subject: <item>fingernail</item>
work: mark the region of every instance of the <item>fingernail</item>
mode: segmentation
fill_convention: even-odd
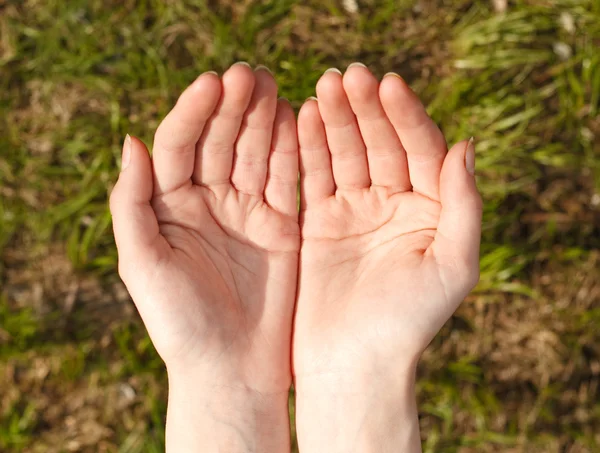
[[[314,101],[318,101],[317,97],[313,96],[308,96],[310,97],[306,98],[305,102],[308,101],[312,100]]]
[[[248,63],[244,61],[239,61],[235,63],[231,66],[240,65],[245,66],[249,68],[251,68],[251,65]]]
[[[212,74],[218,77],[218,73],[215,71],[206,71],[201,74],[196,78],[195,82],[200,80],[201,79],[206,75],[208,74]]]
[[[289,102],[289,101],[286,97],[282,96],[281,95],[278,99],[278,101],[282,101],[290,103]]]
[[[349,69],[353,67],[358,67],[367,68],[367,66],[360,62],[353,62],[348,66],[348,70]]]
[[[393,76],[402,80],[403,80],[402,77],[398,74],[394,72],[387,72],[384,76],[384,78],[389,76]]]
[[[384,75],[384,78],[389,77],[389,76],[397,78],[405,87],[408,87],[408,85],[406,81],[398,74],[394,72],[389,72]]]
[[[131,156],[131,151],[132,145],[131,138],[129,134],[127,134],[125,140],[123,148],[122,156],[121,169],[122,171],[126,169],[130,162]]]
[[[255,71],[259,71],[262,70],[266,71],[270,74],[272,75],[272,73],[270,69],[263,65],[257,65],[255,69]]]
[[[475,138],[471,137],[468,142],[466,149],[465,156],[465,165],[466,169],[471,175],[475,175],[475,154],[474,139]]]
[[[342,73],[339,69],[332,67],[333,68],[329,68],[323,72],[326,73],[332,72],[336,73],[340,75],[342,75]]]

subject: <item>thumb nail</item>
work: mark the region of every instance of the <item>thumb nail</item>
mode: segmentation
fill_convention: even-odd
[[[475,154],[474,139],[475,138],[471,137],[468,142],[466,149],[465,156],[465,165],[466,169],[471,175],[475,175]]]
[[[131,158],[131,153],[132,143],[131,138],[129,134],[127,134],[125,140],[123,148],[121,165],[121,169],[122,171],[126,169],[130,162]]]

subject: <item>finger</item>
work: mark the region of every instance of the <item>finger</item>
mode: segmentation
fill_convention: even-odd
[[[328,145],[331,155],[332,166],[335,183],[338,189],[359,189],[368,188],[371,182],[370,180],[365,146],[363,141],[354,115],[343,87],[341,74],[336,70],[328,70],[319,80],[316,88],[320,113],[325,126]]]
[[[194,169],[195,155],[195,146],[204,129],[206,122],[213,112],[219,99],[221,88],[218,76],[212,72],[203,74],[182,93],[175,106],[160,124],[155,134],[153,150],[153,160],[155,179],[154,189],[157,194],[168,192],[177,189],[190,180]]]
[[[262,195],[265,187],[268,159],[273,132],[273,126],[277,105],[277,85],[273,77],[267,69],[259,66],[255,72],[256,83],[250,104],[245,113],[239,135],[234,148],[234,159],[231,180],[234,187],[240,192],[252,195]]]
[[[343,77],[343,84],[353,111],[356,116],[361,135],[367,148],[368,166],[372,185],[383,186],[389,188],[391,193],[411,190],[406,154],[399,139],[382,106],[379,97],[379,84],[377,80],[366,67],[361,64],[353,64],[347,70]]]
[[[254,89],[255,81],[254,73],[247,63],[240,62],[231,66],[224,74],[222,78],[222,95],[214,113],[210,119],[196,147],[196,163],[193,178],[194,183],[214,188],[218,186],[230,187],[230,180],[232,169],[234,146],[239,133],[244,113],[248,107]]]
[[[319,107],[315,98],[306,101],[300,110],[298,117],[298,137],[300,153],[300,187],[301,209],[305,209],[308,204],[318,202],[336,193],[331,163],[331,158],[327,144],[325,128],[319,112]]]
[[[151,160],[147,149],[143,143],[137,139],[128,137],[125,142],[123,151],[122,168],[119,178],[110,196],[110,208],[113,219],[113,228],[120,261],[132,258],[150,256],[159,238],[159,226],[154,212],[150,204],[153,192],[153,180]]]
[[[380,85],[380,98],[385,111],[395,129],[406,152],[407,156],[410,179],[414,191],[422,194],[432,199],[439,201],[439,183],[440,173],[447,150],[447,146],[443,135],[437,126],[431,119],[417,96],[398,75],[392,73],[385,76]]]
[[[267,181],[264,196],[265,200],[271,207],[284,214],[297,218],[298,212],[297,202],[298,176],[298,144],[295,117],[293,109],[287,100],[281,98],[277,104],[277,113],[274,121],[273,138],[269,157]]]
[[[455,145],[448,153],[441,170],[440,187],[440,197],[442,206],[438,228],[432,247],[433,252],[437,262],[441,265],[442,276],[447,282],[448,288],[453,288],[464,296],[475,286],[479,277],[479,254],[481,230],[482,208],[482,201],[477,189],[474,175],[467,169],[470,164],[474,172],[474,147],[469,157],[468,146],[470,142],[463,141]]]

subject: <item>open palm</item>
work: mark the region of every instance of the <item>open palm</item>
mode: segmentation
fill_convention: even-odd
[[[327,71],[317,85],[318,101],[308,100],[300,112],[298,128],[301,162],[301,229],[303,241],[300,258],[300,276],[294,342],[294,369],[296,382],[301,388],[305,379],[315,380],[334,375],[398,374],[410,372],[423,350],[477,281],[481,207],[473,176],[465,165],[467,142],[459,143],[448,152],[444,138],[404,81],[394,74],[386,76],[380,84],[363,65],[352,65],[343,77],[338,71]]]
[[[141,141],[132,138],[131,162],[123,171],[111,198],[121,274],[137,306],[158,351],[169,367],[202,367],[207,379],[229,378],[262,391],[286,391],[291,379],[289,364],[291,329],[296,283],[299,243],[296,201],[297,165],[297,142],[293,110],[285,100],[277,101],[277,87],[271,75],[264,69],[254,71],[239,63],[228,70],[221,81],[214,73],[204,74],[187,89],[157,130],[152,163]]]

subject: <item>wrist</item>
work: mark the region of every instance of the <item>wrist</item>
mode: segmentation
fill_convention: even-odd
[[[309,452],[328,451],[332,453],[343,452],[369,453],[374,452],[397,452],[416,453],[421,451],[415,392],[415,372],[413,367],[409,367],[404,373],[391,374],[374,372],[357,374],[321,374],[296,379],[296,427],[300,451]]]
[[[264,392],[254,389],[239,381],[233,381],[224,379],[219,382],[206,379],[204,375],[197,375],[193,373],[175,373],[169,369],[169,399],[167,417],[167,453],[172,452],[183,453],[200,451],[253,452],[289,452],[290,446],[288,391]]]
[[[276,367],[263,363],[259,366],[255,363],[249,364],[244,359],[215,356],[191,363],[166,363],[170,383],[175,383],[180,387],[197,386],[200,382],[204,388],[214,388],[225,387],[234,388],[239,391],[244,390],[262,395],[288,395],[292,380],[288,357],[281,360]]]

